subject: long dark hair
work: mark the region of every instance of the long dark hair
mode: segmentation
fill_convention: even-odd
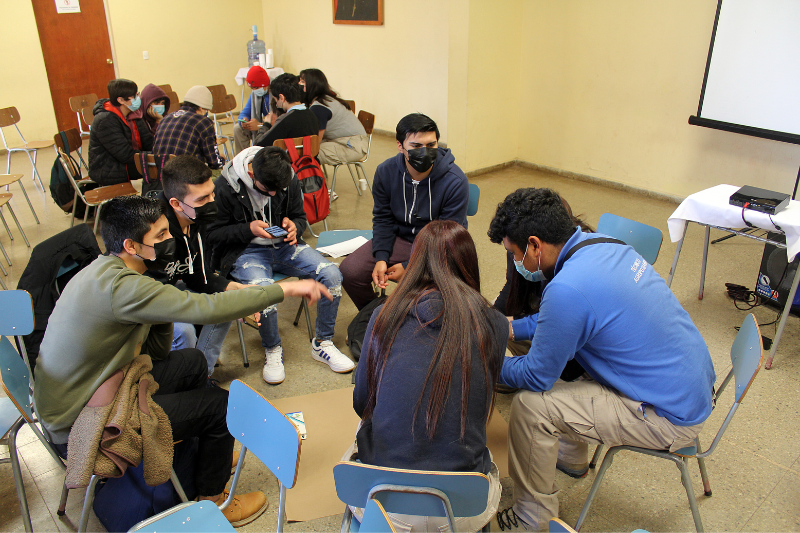
[[[367,350],[368,369],[367,374],[369,394],[363,417],[369,419],[375,408],[380,380],[397,333],[410,312],[423,297],[437,290],[441,295],[443,305],[439,315],[430,321],[441,320],[441,327],[434,354],[428,369],[422,393],[415,408],[414,417],[416,421],[425,392],[430,386],[430,394],[425,413],[426,436],[432,440],[449,395],[454,366],[459,363],[461,374],[461,439],[465,437],[473,352],[473,348],[477,345],[484,373],[487,404],[487,421],[492,412],[494,404],[494,383],[502,365],[500,358],[491,356],[499,350],[492,334],[488,314],[490,306],[480,293],[480,280],[477,255],[473,239],[465,228],[453,221],[435,220],[426,225],[415,239],[413,250],[405,275],[376,318]],[[420,328],[430,324],[420,322]]]
[[[315,100],[323,105],[331,99],[335,99],[349,110],[349,104],[338,95],[330,86],[324,73],[318,69],[313,68],[303,70],[299,73],[299,77],[303,80],[305,85],[304,102],[308,108]]]

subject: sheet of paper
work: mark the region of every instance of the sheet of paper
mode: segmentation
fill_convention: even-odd
[[[341,257],[350,254],[369,241],[362,236],[359,236],[330,246],[317,248],[317,251],[322,254],[326,254],[333,258]]]

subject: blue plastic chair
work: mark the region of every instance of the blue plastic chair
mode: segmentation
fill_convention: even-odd
[[[470,183],[469,186],[469,201],[468,205],[467,216],[474,216],[477,212],[479,203],[480,193],[480,189],[476,184]]]
[[[371,500],[376,500],[387,512],[423,516],[447,517],[451,532],[455,530],[455,517],[477,516],[486,509],[490,485],[489,478],[482,473],[466,472],[438,472],[388,468],[344,460],[334,467],[334,473],[337,495],[346,505],[341,532],[356,531],[352,526],[353,516],[349,506],[365,508]]]
[[[711,496],[712,492],[705,465],[704,459],[713,453],[759,370],[763,359],[763,351],[760,330],[753,314],[747,314],[735,339],[731,351],[732,368],[718,389],[716,395],[718,399],[733,377],[735,385],[735,396],[734,401],[726,417],[708,449],[701,451],[700,440],[696,437],[694,445],[671,452],[663,450],[654,450],[631,446],[616,446],[609,449],[604,458],[576,524],[576,530],[580,530],[607,470],[611,465],[616,453],[625,450],[673,461],[681,472],[682,480],[689,502],[697,532],[704,531],[688,468],[688,458],[697,458],[706,496]]]
[[[354,527],[351,531],[362,531],[365,533],[395,533],[396,531],[392,522],[384,508],[378,501],[371,499],[365,508],[361,523],[356,530]],[[351,523],[351,526],[355,526],[355,523]]]
[[[148,532],[158,533],[181,532],[205,533],[228,532],[236,531],[216,504],[207,499],[196,502],[188,502],[180,504],[133,526],[129,531],[133,532],[147,528]]]
[[[577,533],[576,530],[563,521],[557,518],[553,518],[549,520],[548,529],[548,533]],[[631,533],[649,533],[648,531],[641,529],[637,529]]]
[[[663,238],[662,232],[657,228],[610,213],[604,213],[598,221],[597,232],[623,241],[632,247],[650,264],[654,264],[658,256]]]
[[[233,500],[248,450],[254,453],[263,464],[278,478],[280,490],[277,531],[282,533],[285,522],[286,491],[296,483],[300,455],[301,441],[299,433],[293,423],[258,392],[239,380],[234,380],[229,389],[227,420],[228,430],[242,445],[228,498],[219,506],[216,512],[205,504],[201,506],[176,506],[136,525],[129,531],[134,531],[147,526],[148,530],[164,532],[231,531],[229,523],[221,513]],[[199,529],[199,522],[206,520],[217,523],[217,511],[228,527],[217,529]]]

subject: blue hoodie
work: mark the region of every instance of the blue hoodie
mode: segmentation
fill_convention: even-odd
[[[658,415],[679,426],[696,425],[706,420],[712,410],[712,387],[716,378],[709,352],[701,335],[660,275],[630,246],[605,243],[589,245],[580,249],[566,262],[563,257],[580,241],[604,235],[583,232],[578,228],[559,253],[554,276],[544,288],[539,313],[511,322],[516,340],[533,339],[528,355],[505,359],[500,381],[508,385],[535,391],[549,391],[568,361],[574,357],[594,380],[644,404],[652,405]]]
[[[465,175],[455,163],[454,157],[449,149],[439,147],[437,159],[429,176],[419,182],[413,182],[406,169],[404,154],[400,153],[380,164],[375,173],[373,184],[373,232],[372,251],[376,261],[388,261],[392,251],[396,236],[412,243],[421,229],[432,220],[452,220],[467,228],[466,216],[469,199],[468,181]]]

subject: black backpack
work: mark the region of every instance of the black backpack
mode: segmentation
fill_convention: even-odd
[[[359,361],[363,345],[365,334],[371,317],[375,309],[386,302],[386,296],[381,296],[371,301],[363,308],[356,315],[349,325],[347,330],[348,340],[347,342],[351,353],[355,360]]]
[[[75,216],[80,218],[84,216],[86,205],[78,198],[77,200],[78,206],[72,206],[75,199],[75,192],[73,187],[61,162],[61,157],[56,157],[52,168],[49,188],[51,196],[59,207],[66,213],[71,213],[75,208]],[[82,178],[80,167],[71,155],[68,141],[64,132],[59,132],[64,148],[64,152],[58,151],[60,155],[62,152],[66,159],[66,163],[70,168],[77,182]],[[88,190],[97,187],[96,183],[80,185],[82,191]]]

